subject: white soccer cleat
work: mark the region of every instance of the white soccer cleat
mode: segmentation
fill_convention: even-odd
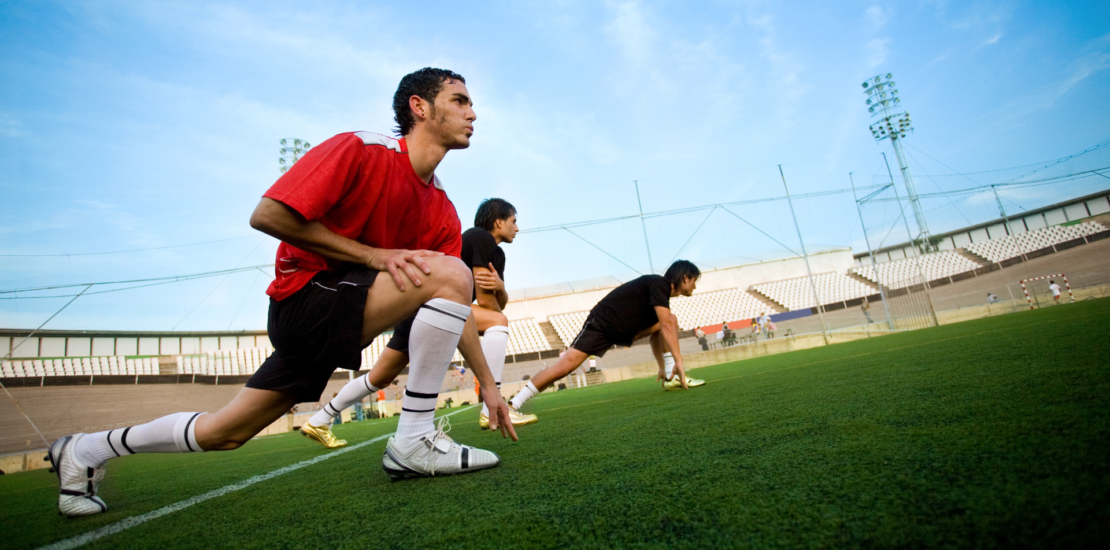
[[[59,513],[68,517],[86,516],[101,513],[107,510],[106,504],[96,494],[98,484],[103,478],[106,471],[104,467],[98,468],[90,467],[78,462],[74,451],[77,441],[86,434],[76,434],[61,438],[52,444],[45,459],[53,465],[52,471],[58,474],[60,487],[59,504]]]
[[[394,481],[416,477],[452,475],[471,472],[495,467],[500,464],[500,458],[496,453],[456,443],[446,434],[450,429],[450,424],[445,416],[439,420],[436,433],[423,437],[410,448],[404,449],[391,437],[388,441],[383,460],[383,468]]]
[[[681,378],[676,375],[670,380],[664,381],[663,385],[663,389],[667,391],[681,390],[682,388]],[[704,380],[690,378],[686,376],[687,387],[690,388],[697,387],[705,384]]]

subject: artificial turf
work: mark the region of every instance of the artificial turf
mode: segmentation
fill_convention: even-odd
[[[665,392],[646,378],[539,396],[526,406],[541,422],[519,428],[519,443],[477,429],[475,408],[452,416],[455,440],[499,452],[501,467],[468,475],[391,483],[380,467],[384,440],[160,518],[89,544],[93,548],[429,548],[688,547],[1106,547],[1110,526],[1110,302],[1101,299],[693,370],[707,385],[684,392]],[[258,438],[236,452],[195,455],[140,455],[114,461],[100,489],[110,512],[89,518],[67,520],[56,515],[56,483],[46,470],[0,476],[0,548],[30,548],[76,535],[328,452],[295,434]],[[335,433],[355,444],[393,431],[395,418],[336,426]]]

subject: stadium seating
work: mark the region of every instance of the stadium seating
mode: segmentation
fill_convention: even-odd
[[[20,377],[111,375],[159,375],[158,359],[153,357],[128,358],[121,356],[48,358],[3,361],[0,371],[3,377],[13,378]]]
[[[886,288],[899,288],[919,283],[918,260],[927,281],[938,279],[977,269],[980,265],[953,250],[948,250],[941,252],[926,254],[916,258],[909,258],[891,261],[877,264],[879,277],[875,276],[875,268],[870,265],[854,268],[850,271],[873,282],[881,282]]]
[[[552,325],[558,335],[565,345],[569,346],[581,330],[584,323],[590,311],[581,311],[569,313],[548,316],[548,320]]]
[[[267,347],[265,348],[249,348],[233,350],[223,350],[202,354],[182,355],[176,356],[178,374],[191,374],[224,376],[247,375],[253,374],[273,350]]]
[[[1078,224],[1066,226],[1057,225],[1019,234],[1013,236],[989,240],[971,244],[965,247],[971,252],[992,262],[999,262],[1037,250],[1106,230],[1106,228],[1096,222],[1083,222]]]
[[[680,330],[688,330],[731,320],[752,318],[764,312],[774,313],[770,307],[752,295],[737,288],[733,288],[671,299],[672,312],[677,316]]]
[[[543,351],[550,349],[550,345],[542,330],[533,318],[525,319],[513,320],[509,323],[510,332],[506,354],[511,355]]]
[[[752,289],[790,310],[796,310],[815,307],[812,288],[808,277],[796,278],[753,285]],[[858,298],[876,293],[876,289],[846,275],[828,271],[813,277],[820,298],[824,305]]]

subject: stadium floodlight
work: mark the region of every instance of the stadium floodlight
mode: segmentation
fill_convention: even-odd
[[[869,127],[874,139],[878,142],[889,138],[900,167],[910,203],[913,209],[919,232],[917,236],[909,235],[912,244],[915,240],[921,252],[927,252],[933,248],[923,209],[920,203],[901,142],[907,134],[914,131],[912,118],[908,111],[896,112],[900,107],[901,99],[891,72],[871,78],[861,84],[867,97],[868,112],[880,119]]]
[[[304,155],[311,146],[308,142],[300,139],[292,138],[283,138],[278,142],[282,146],[279,150],[279,169],[281,173],[284,173]]]

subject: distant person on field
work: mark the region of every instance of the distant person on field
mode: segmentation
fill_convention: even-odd
[[[732,332],[726,320],[722,325],[723,341],[726,346],[731,340],[732,336]]]
[[[996,295],[992,293],[988,293],[987,298],[988,305],[989,304],[997,303],[1000,301]]]
[[[1061,290],[1060,286],[1056,284],[1053,280],[1049,280],[1049,290],[1051,291],[1054,302],[1058,303],[1061,295]]]
[[[868,323],[873,323],[873,321],[870,312],[871,305],[865,296],[861,304],[861,309],[866,318]]]
[[[777,329],[776,324],[772,321],[768,319],[767,326],[767,338],[774,338],[774,333]]]
[[[708,351],[709,347],[706,334],[701,328],[697,328],[695,332],[696,337],[698,342],[701,346],[704,351]]]
[[[524,388],[511,400],[510,407],[518,411],[530,399],[557,381],[567,376],[591,356],[601,357],[614,345],[630,347],[635,340],[649,336],[651,349],[659,368],[657,380],[663,380],[664,389],[685,389],[705,382],[686,378],[679,345],[677,317],[670,310],[670,297],[691,296],[701,272],[694,264],[685,260],[677,260],[669,267],[664,275],[646,275],[620,285],[599,301],[590,312],[582,329],[556,364],[541,371],[532,377]]]

